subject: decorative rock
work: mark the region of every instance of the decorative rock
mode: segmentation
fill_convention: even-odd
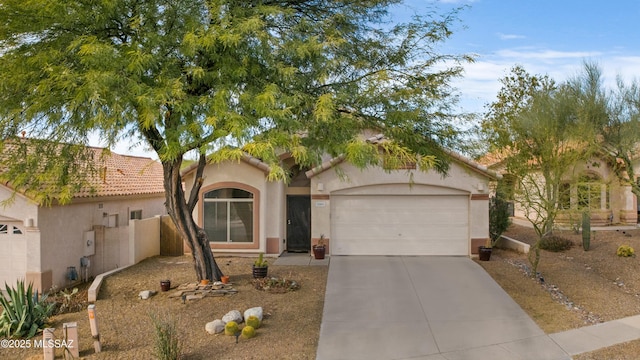
[[[225,328],[225,322],[219,319],[213,320],[215,321],[210,322],[205,325],[205,330],[210,334],[215,334],[223,332]]]
[[[237,310],[233,310],[231,311],[230,311],[222,317],[222,321],[226,323],[233,321],[237,323],[241,323],[243,320],[242,314]]]
[[[139,297],[143,300],[149,299],[152,296],[156,294],[156,291],[148,290],[144,290],[139,293]]]
[[[261,307],[255,307],[253,308],[247,309],[244,313],[244,317],[245,319],[252,315],[255,316],[262,322],[263,318],[263,308]]]

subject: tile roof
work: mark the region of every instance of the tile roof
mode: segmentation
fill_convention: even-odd
[[[163,168],[161,163],[150,158],[117,154],[105,148],[87,147],[86,149],[90,155],[86,158],[92,160],[79,160],[82,168],[91,168],[95,169],[85,177],[86,185],[74,194],[72,198],[88,198],[112,196],[125,196],[159,194],[164,194]],[[14,188],[10,180],[3,184],[31,198],[30,193]],[[10,143],[6,141],[4,151],[11,151],[15,147]],[[30,139],[23,138],[18,141],[29,144]],[[34,146],[32,151],[38,151]]]
[[[164,193],[163,170],[161,163],[150,158],[125,155],[109,152],[105,149],[99,148],[91,148],[95,155],[96,162],[94,165],[98,171],[90,178],[90,186],[76,193],[74,197],[78,198],[108,196],[120,196]]]

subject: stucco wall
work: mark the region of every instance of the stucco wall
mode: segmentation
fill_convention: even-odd
[[[156,217],[140,220],[131,221],[128,231],[128,237],[131,239],[137,239],[128,243],[129,251],[127,252],[129,264],[135,264],[149,257],[155,256],[160,254],[160,217],[156,215]]]
[[[225,187],[234,186],[234,184],[244,184],[256,189],[259,193],[259,203],[258,207],[259,217],[259,225],[253,230],[258,232],[258,245],[257,249],[220,248],[217,244],[213,244],[214,252],[223,252],[244,253],[266,252],[267,215],[277,211],[277,204],[267,204],[270,197],[269,190],[277,190],[277,188],[269,187],[263,171],[250,164],[241,161],[239,162],[226,162],[219,164],[208,165],[203,172],[204,181],[201,188],[201,194],[210,190],[221,184]],[[202,221],[201,212],[203,208],[202,198],[201,197],[193,213],[194,218],[199,225],[202,226]],[[193,172],[184,177],[186,192],[185,196],[189,198],[194,174]],[[274,231],[273,236],[279,236],[277,228],[270,228]],[[267,207],[271,206],[276,208]]]
[[[127,228],[129,221],[129,212],[133,210],[142,210],[142,218],[158,215],[165,213],[164,202],[164,196],[160,195],[152,198],[136,198],[105,200],[93,202],[85,201],[80,201],[67,205],[40,208],[37,220],[41,244],[41,262],[31,261],[30,254],[27,272],[44,272],[50,270],[52,274],[52,285],[63,286],[68,283],[66,276],[68,267],[73,266],[80,272],[80,258],[84,256],[86,244],[85,232],[92,230],[95,225],[102,226],[109,225],[109,216],[118,215],[117,228],[105,229],[103,243],[96,242],[96,255],[90,257],[91,263],[88,274],[93,275],[127,265],[129,261],[129,241]]]

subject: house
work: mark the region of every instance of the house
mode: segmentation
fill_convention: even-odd
[[[128,156],[107,152],[102,156],[106,150],[101,148],[89,148],[94,154],[95,166],[99,168],[99,175],[91,179],[92,191],[87,188],[76,193],[68,204],[60,205],[55,202],[50,206],[44,206],[25,193],[16,192],[9,183],[0,185],[0,201],[15,196],[8,206],[0,207],[0,264],[0,284],[14,285],[18,279],[24,279],[40,291],[46,291],[54,286],[62,287],[81,279],[90,277],[132,263],[129,223],[137,219],[148,218],[167,213],[164,206],[163,170],[160,163],[149,158]]]
[[[208,233],[212,249],[217,253],[264,253],[276,255],[285,252],[308,252],[322,235],[328,242],[328,253],[334,255],[452,255],[469,256],[477,251],[477,246],[485,244],[488,234],[489,182],[496,179],[496,175],[462,156],[452,154],[451,168],[446,176],[433,171],[425,172],[409,169],[386,171],[380,168],[359,169],[340,158],[329,159],[313,169],[301,169],[291,158],[283,157],[283,163],[292,173],[291,182],[267,182],[268,165],[246,154],[241,161],[231,161],[206,165],[203,176],[204,180],[194,214],[196,221]],[[195,169],[194,165],[182,171],[185,184],[193,184]],[[381,141],[381,135],[367,139],[371,142]]]
[[[593,157],[585,161],[581,161],[566,170],[559,188],[558,202],[559,210],[554,222],[560,227],[574,227],[579,226],[584,211],[590,212],[591,226],[606,226],[615,224],[624,225],[636,225],[638,221],[638,199],[633,193],[630,186],[621,182],[614,170],[613,165],[618,161],[607,154]],[[500,156],[493,154],[479,161],[489,169],[501,174],[503,178],[501,186],[505,188],[507,194],[513,194],[517,185],[515,177],[508,173]],[[513,215],[517,218],[526,218],[527,211],[533,212],[515,201]],[[640,169],[640,159],[636,159],[633,164],[635,169]],[[636,174],[631,178],[638,179],[640,174]]]

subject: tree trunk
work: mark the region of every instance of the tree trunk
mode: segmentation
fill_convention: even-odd
[[[183,239],[185,239],[192,253],[196,275],[198,281],[205,279],[212,281],[219,281],[223,274],[214,259],[206,232],[195,223],[192,211],[198,196],[192,197],[194,204],[187,203],[182,183],[182,178],[180,174],[181,158],[177,160],[162,162],[164,173],[164,186],[166,194],[166,201],[165,205],[168,213],[176,226],[177,230]],[[199,186],[194,186],[193,191],[199,191]]]

